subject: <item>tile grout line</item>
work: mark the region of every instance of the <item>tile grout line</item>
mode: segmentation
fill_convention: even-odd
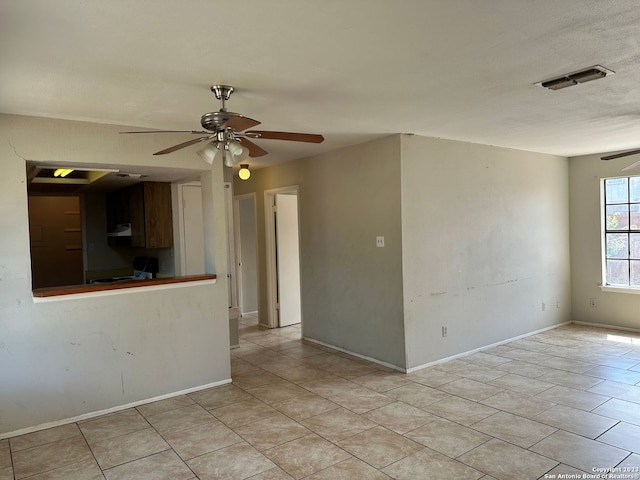
[[[74,423],[77,427],[95,462],[98,467],[103,478],[106,478],[104,472],[104,471],[98,462],[98,461],[87,439],[78,422]]]

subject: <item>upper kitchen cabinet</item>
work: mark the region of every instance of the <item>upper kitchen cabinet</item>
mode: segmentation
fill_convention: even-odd
[[[108,232],[114,232],[119,225],[130,224],[130,235],[109,236],[109,244],[113,246],[118,245],[147,248],[170,248],[173,244],[173,233],[171,188],[169,183],[153,182],[142,182],[126,188],[107,194],[107,210]]]

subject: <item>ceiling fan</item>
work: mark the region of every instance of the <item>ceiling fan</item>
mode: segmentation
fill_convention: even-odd
[[[207,163],[212,164],[216,155],[222,153],[226,166],[236,166],[248,157],[258,157],[266,155],[268,152],[249,139],[264,139],[281,140],[314,143],[320,143],[324,141],[324,136],[315,134],[253,130],[246,130],[260,124],[261,122],[227,110],[225,104],[234,91],[234,87],[227,85],[212,85],[211,90],[221,103],[221,107],[218,111],[206,113],[201,117],[201,124],[205,131],[171,131],[167,130],[155,131],[141,131],[119,132],[123,134],[174,133],[186,133],[199,136],[199,137],[173,146],[154,153],[153,155],[165,155],[198,143],[211,140],[205,148],[197,152]]]

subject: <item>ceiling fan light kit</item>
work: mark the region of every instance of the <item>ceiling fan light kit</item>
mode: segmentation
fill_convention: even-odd
[[[207,163],[211,165],[218,154],[222,154],[226,166],[233,167],[239,164],[249,156],[249,150],[241,145],[237,141],[232,141],[227,144],[222,144],[216,141],[211,141],[204,149],[197,151],[197,154]]]
[[[154,153],[154,155],[165,155],[204,141],[211,141],[208,145],[196,153],[208,164],[212,164],[217,155],[222,152],[225,165],[229,167],[236,166],[250,157],[254,158],[266,155],[269,153],[249,139],[263,139],[293,141],[311,143],[320,143],[324,141],[323,135],[303,133],[261,131],[256,130],[244,131],[260,124],[261,122],[227,110],[225,103],[235,90],[231,85],[214,85],[210,88],[221,104],[219,111],[206,113],[201,118],[201,125],[206,131],[149,131],[119,132],[123,134],[148,133],[183,133],[202,136],[195,139],[184,142]]]

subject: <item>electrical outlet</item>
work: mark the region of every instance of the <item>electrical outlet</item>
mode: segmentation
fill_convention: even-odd
[[[385,247],[385,241],[384,236],[377,236],[376,239],[376,247]]]
[[[543,301],[541,304],[541,310],[544,311],[546,310],[546,305]]]
[[[560,309],[560,301],[557,301],[556,304],[556,308],[559,309]]]
[[[448,333],[447,328],[446,326],[442,326],[442,337],[447,337]]]
[[[594,298],[590,298],[590,305],[592,308],[596,308],[597,304],[596,303],[596,299]]]

